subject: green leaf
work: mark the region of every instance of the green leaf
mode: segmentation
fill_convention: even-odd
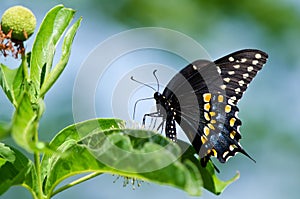
[[[182,157],[183,160],[187,159],[191,161],[196,165],[197,165],[197,168],[201,175],[201,177],[203,181],[203,187],[209,191],[217,195],[218,195],[223,192],[226,187],[239,178],[239,173],[238,173],[233,177],[227,181],[223,181],[218,178],[215,172],[215,169],[211,161],[208,162],[206,167],[204,169],[201,165],[198,158],[195,157],[196,152],[194,148],[190,145],[182,141],[179,141],[178,144],[179,144],[181,148],[185,150],[185,152]]]
[[[201,176],[196,165],[187,159],[180,161],[181,150],[177,145],[159,134],[143,130],[132,130],[124,129],[122,121],[117,121],[110,119],[97,119],[83,122],[63,129],[53,140],[50,144],[51,148],[56,149],[57,154],[49,155],[45,155],[42,161],[42,170],[45,188],[44,186],[45,194],[52,194],[56,186],[63,180],[70,176],[82,173],[93,172],[100,174],[103,173],[110,173],[157,183],[176,187],[184,190],[191,195],[201,195],[202,180]]]
[[[4,92],[10,101],[14,104],[16,104],[16,101],[14,97],[13,90],[12,86],[14,78],[16,75],[18,69],[15,69],[13,70],[4,65],[5,64],[0,63],[0,80],[1,86]]]
[[[227,186],[238,178],[238,175],[227,181],[219,180],[215,173],[214,168],[210,161],[205,169],[200,166],[200,161],[195,155],[195,150],[185,142],[179,141],[179,145],[176,144],[159,134],[144,130],[125,129],[124,124],[121,120],[107,119],[95,119],[69,126],[58,133],[56,137],[51,141],[50,147],[57,152],[54,154],[46,154],[42,160],[42,176],[44,186],[45,194],[52,196],[70,187],[91,177],[105,173],[120,175],[129,178],[138,179],[159,184],[171,186],[181,189],[194,196],[200,196],[203,187],[215,194],[220,194]],[[73,175],[87,173],[86,177],[61,187],[55,190],[56,186],[65,179]]]
[[[26,64],[26,61],[22,61],[21,65],[16,69],[11,69],[4,65],[0,63],[0,82],[1,86],[5,93],[8,98],[15,107],[17,107],[21,97],[22,97],[24,91],[25,81],[24,77],[25,79],[23,68],[23,64]]]
[[[37,113],[34,111],[31,103],[30,98],[27,93],[24,93],[23,97],[20,102],[19,106],[17,107],[12,120],[12,136],[16,143],[27,150],[29,150],[34,147],[33,146],[32,139],[35,133],[37,127],[36,124]]]
[[[58,5],[51,9],[46,15],[40,27],[34,42],[31,54],[30,65],[30,78],[32,81],[35,89],[38,94],[40,93],[40,89],[44,80],[42,77],[45,77],[50,71],[52,64],[56,46],[58,43],[64,32],[70,23],[75,13],[73,9],[66,8],[62,5]]]
[[[8,136],[8,134],[9,136],[11,131],[11,127],[10,123],[5,122],[1,121],[0,122],[0,140]]]
[[[223,181],[219,179],[216,175],[214,167],[212,163],[210,161],[205,168],[200,167],[199,169],[201,173],[202,178],[205,183],[204,184],[204,188],[205,188],[211,192],[218,195],[222,193],[226,187],[235,181],[239,178],[239,173],[238,173],[233,177],[230,179],[226,181]]]
[[[36,184],[36,173],[32,162],[25,156],[22,153],[15,149],[11,148],[8,149],[10,150],[5,149],[10,155],[9,154],[10,158],[11,161],[5,161],[7,162],[1,166],[0,171],[0,196],[12,186],[17,185],[21,185],[28,189],[34,196],[37,189]],[[3,149],[3,145],[0,145],[1,152]],[[13,153],[14,157],[13,159],[12,155]]]
[[[42,179],[46,180],[45,187],[44,189],[46,193],[53,191],[53,190],[57,184],[67,177],[80,173],[75,171],[75,173],[73,173],[63,165],[63,168],[55,170],[54,167],[61,166],[61,163],[57,164],[58,161],[62,161],[65,157],[67,155],[69,157],[72,152],[70,148],[75,147],[77,142],[83,137],[87,135],[94,130],[99,128],[106,129],[113,129],[122,127],[124,125],[123,121],[114,119],[101,119],[97,120],[91,120],[80,123],[67,127],[58,133],[55,137],[51,142],[49,146],[58,153],[52,154],[48,154],[44,155],[41,165]],[[91,159],[89,162],[85,162],[84,157],[80,158],[80,163],[98,164],[96,160],[90,155],[84,147],[77,146],[80,148],[78,149],[73,149],[75,153],[78,152],[78,155],[80,155],[79,151],[84,151],[84,155]],[[73,162],[65,160],[67,164],[71,163]],[[82,172],[86,172],[87,171],[81,168]],[[79,168],[85,166],[79,166],[78,170]],[[68,153],[66,154],[66,150]]]
[[[1,167],[1,166],[5,164],[7,162],[11,162],[12,164],[15,160],[15,155],[13,151],[8,147],[6,146],[2,143],[0,143],[0,169]]]
[[[39,95],[43,96],[48,91],[58,78],[64,69],[68,62],[71,52],[71,47],[76,33],[80,25],[82,18],[80,18],[77,22],[73,24],[71,28],[66,33],[62,47],[62,53],[61,57],[59,61],[52,71],[48,74],[47,75],[43,84],[42,83],[41,94]]]

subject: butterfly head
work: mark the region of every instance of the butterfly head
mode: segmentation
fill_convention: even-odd
[[[154,94],[154,98],[157,102],[158,101],[160,100],[162,96],[161,93],[157,92],[155,92]]]

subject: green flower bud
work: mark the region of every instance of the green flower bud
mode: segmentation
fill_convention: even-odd
[[[33,13],[28,9],[22,6],[15,6],[6,10],[2,16],[1,22],[1,26],[2,30],[5,34],[8,34],[12,29],[12,34],[11,38],[15,40],[24,41],[28,39],[34,32],[36,25],[36,19]]]

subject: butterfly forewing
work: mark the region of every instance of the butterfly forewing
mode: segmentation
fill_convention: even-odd
[[[246,49],[248,50],[243,50],[230,54],[215,61],[215,63],[222,78],[224,83],[227,96],[232,99],[233,103],[237,103],[239,99],[240,99],[252,80],[267,61],[268,55],[262,51],[256,50]]]

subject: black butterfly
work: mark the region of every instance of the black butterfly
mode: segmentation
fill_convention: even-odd
[[[167,85],[162,94],[158,92],[154,92],[154,99],[156,100],[157,112],[144,115],[144,122],[146,116],[162,117],[165,125],[165,132],[167,137],[176,142],[176,123],[178,123],[187,136],[195,149],[198,152],[201,159],[201,164],[205,167],[211,156],[215,156],[222,163],[226,162],[229,157],[233,156],[238,152],[242,153],[254,161],[246,152],[239,143],[241,136],[239,129],[241,122],[237,115],[239,110],[237,104],[250,83],[257,73],[267,61],[268,55],[261,51],[253,49],[248,49],[235,52],[219,59],[213,62],[206,60],[197,60],[187,66],[174,76]]]

